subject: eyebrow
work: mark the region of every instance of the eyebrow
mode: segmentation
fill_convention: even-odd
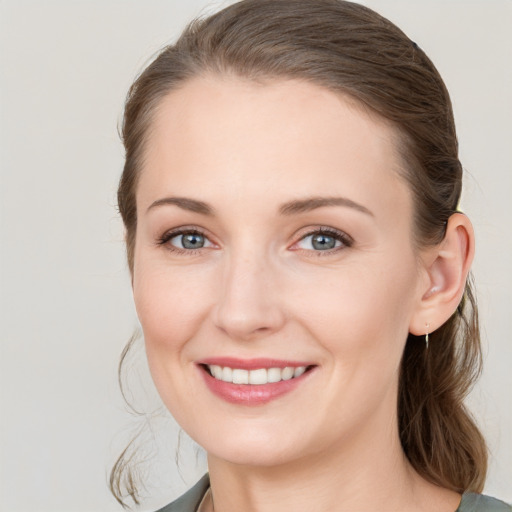
[[[351,208],[371,216],[375,216],[369,209],[362,205],[347,198],[341,197],[312,197],[309,198],[291,201],[282,205],[279,210],[282,215],[292,215],[311,211],[318,208],[332,206],[339,206]]]
[[[364,206],[347,198],[341,197],[312,197],[310,198],[295,200],[285,203],[279,208],[279,213],[286,216],[291,215],[308,212],[322,207],[339,206],[351,208],[371,216],[374,216],[372,212]],[[211,216],[215,214],[214,208],[204,202],[189,198],[179,197],[167,197],[155,201],[148,207],[147,211],[159,206],[168,205],[175,205],[185,210],[204,215]]]
[[[205,215],[212,216],[214,215],[214,209],[206,203],[204,202],[188,198],[180,197],[167,197],[158,200],[154,202],[148,207],[147,211],[159,206],[168,205],[174,205],[179,207],[185,210]]]

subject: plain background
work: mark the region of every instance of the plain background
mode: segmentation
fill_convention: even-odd
[[[0,312],[1,360],[1,451],[0,510],[7,512],[73,512],[121,510],[106,488],[108,468],[139,421],[127,414],[117,387],[116,374],[119,353],[137,324],[124,257],[123,230],[116,211],[115,190],[124,159],[117,133],[125,94],[134,77],[158,49],[175,38],[187,20],[204,11],[205,1],[151,0],[46,1],[6,0],[0,2],[0,32],[1,296]],[[428,53],[443,75],[453,98],[463,163],[467,171],[463,207],[474,222],[477,238],[477,254],[474,269],[479,295],[487,369],[469,402],[488,439],[491,448],[490,471],[486,492],[512,502],[512,346],[511,342],[512,298],[512,247],[510,198],[512,191],[512,2],[508,0],[374,0],[365,2],[395,22]],[[200,455],[198,466],[182,463],[183,478],[175,472],[173,459],[179,431],[172,421],[159,417],[148,437],[147,454],[161,453],[149,464],[158,469],[146,493],[153,496],[146,509],[170,500],[185,489],[205,468]],[[143,351],[132,362],[137,380],[145,380]],[[209,2],[207,11],[221,4]]]

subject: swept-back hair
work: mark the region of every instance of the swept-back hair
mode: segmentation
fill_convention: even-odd
[[[462,167],[458,157],[458,144],[449,94],[437,70],[422,50],[391,22],[364,6],[340,0],[244,0],[189,25],[175,44],[166,47],[135,81],[128,94],[122,131],[126,160],[118,191],[118,205],[126,228],[127,258],[132,273],[137,222],[135,195],[147,140],[156,108],[165,96],[192,78],[207,74],[236,76],[251,80],[297,79],[313,83],[349,97],[390,123],[395,131],[397,149],[401,157],[403,178],[408,182],[414,196],[414,237],[418,248],[443,241],[447,220],[457,210],[462,184]],[[429,350],[416,336],[409,335],[401,363],[398,403],[399,433],[404,452],[417,472],[430,481],[458,492],[482,490],[486,472],[487,452],[484,439],[462,403],[481,369],[481,354],[476,304],[469,279],[463,299],[453,316],[430,336]],[[135,479],[122,455],[111,472],[111,488],[120,502],[128,495],[137,502]]]

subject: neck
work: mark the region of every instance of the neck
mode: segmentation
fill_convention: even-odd
[[[398,512],[429,511],[454,512],[461,496],[426,482],[413,470],[402,451],[396,424],[390,424],[388,429],[381,429],[377,432],[368,427],[351,438],[340,442],[340,446],[330,446],[327,450],[283,464],[272,466],[257,466],[234,464],[211,455],[208,458],[211,486],[208,509],[217,512],[233,512],[243,510],[247,512],[267,512],[281,510],[331,512],[378,510]]]

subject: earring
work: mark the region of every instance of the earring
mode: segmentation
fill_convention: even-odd
[[[429,339],[429,327],[430,327],[428,323],[426,323],[426,329],[425,340],[426,348],[428,351]]]

